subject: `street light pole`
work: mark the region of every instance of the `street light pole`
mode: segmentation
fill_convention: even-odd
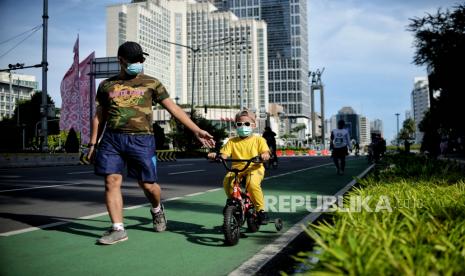
[[[244,108],[244,101],[243,96],[244,98],[243,87],[243,66],[242,62],[243,58],[243,47],[244,41],[241,40],[239,44],[240,44],[240,60],[239,64],[240,68],[240,110],[242,111]]]
[[[48,150],[48,137],[47,118],[48,114],[47,83],[47,73],[48,69],[47,56],[47,48],[48,26],[48,0],[43,0],[43,28],[42,61],[42,107],[41,105],[42,116],[41,120],[42,126],[42,133],[43,138],[42,142],[41,149],[44,152]]]
[[[191,51],[192,55],[192,70],[191,68],[192,74],[192,80],[191,99],[191,118],[193,117],[194,105],[194,101],[195,73],[196,54],[199,50],[200,52],[200,48],[194,48],[190,46],[172,42],[165,40],[163,40],[163,42],[186,48]]]
[[[192,52],[193,56],[191,57],[193,58],[192,63],[192,80],[191,99],[191,118],[193,118],[194,110],[194,90],[195,86],[194,85],[195,81],[195,77],[196,59],[196,53],[201,50],[198,47],[196,48],[189,47],[189,48]]]
[[[399,115],[400,115],[399,113],[395,113],[395,114],[397,118],[397,137],[396,135],[397,146],[399,146]]]

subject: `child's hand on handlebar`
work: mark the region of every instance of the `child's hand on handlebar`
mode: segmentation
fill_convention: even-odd
[[[265,152],[260,155],[260,156],[262,160],[266,161],[270,159],[270,155],[269,152]]]
[[[216,159],[217,155],[217,153],[215,152],[209,152],[207,157],[210,159]]]

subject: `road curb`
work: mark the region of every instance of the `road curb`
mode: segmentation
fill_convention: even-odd
[[[304,231],[306,225],[316,220],[325,211],[319,212],[311,213],[305,217],[286,232],[270,244],[266,246],[260,251],[229,274],[229,276],[255,275],[269,262],[285,248]],[[336,197],[344,194],[353,186],[358,182],[355,178],[335,194]],[[374,168],[374,164],[370,165],[370,166],[357,176],[357,178],[362,178],[370,171]]]

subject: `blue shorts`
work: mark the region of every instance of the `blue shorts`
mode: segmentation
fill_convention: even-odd
[[[97,149],[95,164],[95,172],[97,175],[122,174],[126,165],[128,169],[128,176],[135,178],[140,181],[148,183],[153,183],[157,181],[155,143],[154,135],[148,134],[130,134],[114,132],[106,130]]]

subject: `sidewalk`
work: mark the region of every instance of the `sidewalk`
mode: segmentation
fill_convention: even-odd
[[[128,229],[129,241],[110,246],[95,245],[95,241],[109,226],[108,216],[101,216],[84,220],[77,220],[66,225],[0,238],[0,275],[186,275],[227,275],[284,233],[308,214],[302,207],[297,212],[270,214],[272,218],[279,217],[283,219],[285,227],[278,233],[272,224],[262,227],[258,233],[245,233],[236,247],[223,246],[223,235],[221,231],[222,213],[225,197],[221,187],[207,192],[165,201],[168,223],[168,231],[161,233],[154,233],[151,228],[150,214],[147,207],[125,210],[125,223]],[[345,176],[336,176],[333,164],[311,168],[288,174],[282,171],[274,171],[275,176],[270,177],[262,183],[266,195],[333,195],[369,166],[363,158],[358,160],[349,160]]]

